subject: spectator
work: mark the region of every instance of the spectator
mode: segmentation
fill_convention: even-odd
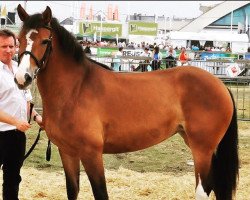
[[[226,50],[226,52],[231,52],[230,46],[228,46]]]
[[[223,47],[222,46],[220,50],[223,52],[225,52],[227,50]]]
[[[200,51],[204,51],[205,49],[203,45],[200,46]]]
[[[192,50],[195,51],[199,51],[199,50],[198,46],[194,45],[192,45]]]
[[[148,71],[148,68],[147,68],[150,62],[150,59],[145,59],[144,62],[140,62],[139,67],[134,70],[137,71],[138,71],[140,68],[142,72]],[[152,57],[152,53],[153,52],[149,51],[149,47],[145,47],[144,50],[144,51],[141,55],[142,57],[146,57],[150,58]]]
[[[123,55],[123,47],[120,47],[116,53],[115,54],[113,60],[113,69],[116,71],[121,71],[121,58]]]
[[[87,46],[85,47],[84,52],[89,55],[91,55],[91,51],[90,47],[91,43],[89,42],[87,42]]]
[[[162,59],[162,55],[160,51],[159,52],[159,48],[157,45],[154,49],[153,53],[152,58],[153,59],[151,64],[152,68],[152,70],[158,70],[160,67]]]
[[[169,68],[176,66],[176,52],[172,46],[170,46],[168,51],[166,53],[166,68],[168,68],[171,67]]]
[[[181,62],[181,66],[186,65],[190,59],[189,58],[186,52],[186,51],[185,47],[182,47],[181,50],[179,57],[179,61]]]

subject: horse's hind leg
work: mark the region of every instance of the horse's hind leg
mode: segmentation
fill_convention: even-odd
[[[198,196],[201,195],[205,195],[204,192],[205,192],[208,197],[213,188],[212,172],[211,169],[212,155],[213,153],[209,151],[207,151],[203,149],[204,150],[192,150],[194,159],[195,170],[196,184],[196,193]],[[198,190],[197,186],[199,185],[197,184],[201,184],[203,191]],[[195,200],[200,200],[198,199],[197,199]]]
[[[81,159],[83,165],[90,182],[95,199],[96,200],[109,200],[107,191],[105,178],[104,171],[102,155],[102,151],[94,150],[92,150],[91,153],[84,153]]]
[[[79,192],[79,184],[80,166],[80,160],[81,159],[72,157],[64,153],[59,149],[59,151],[61,158],[65,174],[66,178],[67,197],[68,197],[69,200],[76,200]]]
[[[200,144],[199,142],[189,141],[185,131],[184,130],[182,126],[178,126],[178,132],[182,137],[184,140],[186,144],[191,150],[193,155],[195,167],[196,184],[196,188],[199,183],[200,180],[203,188],[203,190],[207,193],[208,197],[210,193],[213,187],[212,186],[213,182],[212,184],[211,164],[213,152],[208,149],[210,148],[206,148],[204,144]],[[199,193],[201,191],[195,191]]]

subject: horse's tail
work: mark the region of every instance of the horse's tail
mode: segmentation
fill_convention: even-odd
[[[229,126],[223,138],[219,144],[216,152],[213,156],[212,164],[213,184],[213,189],[215,193],[217,200],[232,200],[234,194],[235,194],[238,178],[239,170],[238,147],[238,133],[237,118],[237,114],[234,101],[233,96],[230,90],[229,91],[230,95],[233,102],[233,115]]]

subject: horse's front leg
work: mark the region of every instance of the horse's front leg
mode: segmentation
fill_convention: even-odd
[[[104,172],[103,160],[102,155],[102,150],[92,149],[90,150],[92,151],[85,152],[82,154],[81,159],[83,165],[90,182],[95,199],[96,200],[109,200],[106,186],[106,182]]]
[[[79,185],[80,167],[80,159],[78,158],[72,157],[67,154],[66,154],[59,149],[59,151],[61,158],[65,174],[66,178],[67,197],[68,197],[69,200],[76,200],[79,192]]]

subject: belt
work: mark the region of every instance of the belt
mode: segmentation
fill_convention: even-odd
[[[16,131],[17,132],[23,132],[17,129],[13,129],[11,130],[0,131],[0,134],[3,133]]]

